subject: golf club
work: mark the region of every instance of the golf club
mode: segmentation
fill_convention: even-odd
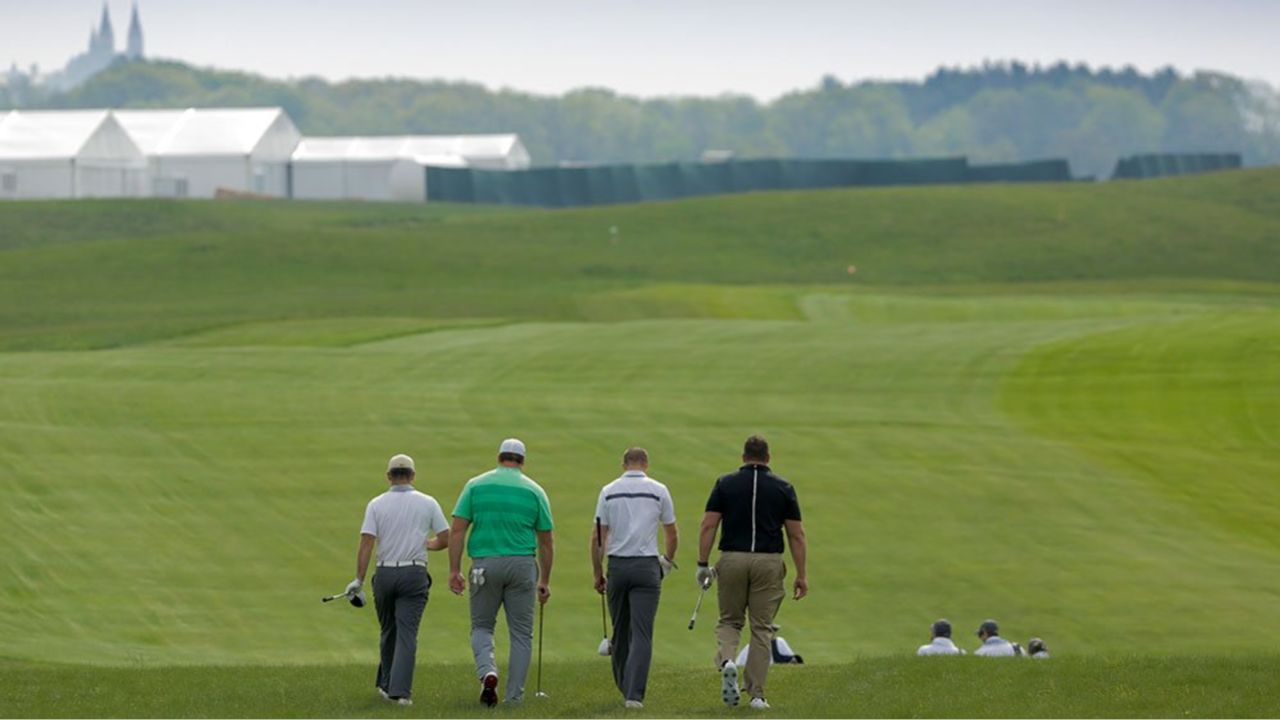
[[[543,665],[542,658],[544,618],[545,616],[545,603],[540,603],[539,610],[538,645],[537,687],[535,697],[542,698],[546,698],[550,696],[542,690],[542,669]]]
[[[710,582],[703,584],[690,620],[688,627],[689,630],[693,630],[699,610],[706,592],[710,586]]]
[[[607,620],[606,599],[604,593],[600,594],[601,604],[602,630],[603,639],[598,649],[598,654],[602,656],[607,656],[611,654],[612,648],[609,638]],[[603,552],[602,539],[601,521],[599,517],[596,518],[596,545],[598,551]]]
[[[361,608],[365,606],[366,602],[366,598],[363,592],[352,593],[344,592],[338,594],[322,597],[322,603],[328,603],[335,600],[342,599],[347,599],[354,607]]]

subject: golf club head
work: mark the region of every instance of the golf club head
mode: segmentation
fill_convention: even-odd
[[[608,637],[603,638],[598,648],[598,654],[601,656],[609,656],[612,652],[612,648],[610,640]]]
[[[366,597],[363,591],[358,592],[350,595],[348,598],[351,605],[357,608],[363,608],[366,604]]]
[[[535,693],[535,697],[540,698],[549,698],[549,695],[544,691],[538,691]]]

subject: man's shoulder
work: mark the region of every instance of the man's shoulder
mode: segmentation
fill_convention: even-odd
[[[522,485],[533,491],[538,495],[545,499],[547,497],[544,489],[534,480],[530,477],[520,472],[519,478]]]

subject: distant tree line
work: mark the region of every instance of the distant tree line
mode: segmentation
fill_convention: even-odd
[[[193,68],[179,62],[121,62],[67,94],[45,94],[37,88],[0,88],[0,107],[88,108],[283,105],[305,134],[466,133],[518,131],[536,162],[650,162],[697,159],[707,149],[730,150],[740,157],[883,158],[966,155],[976,162],[1008,162],[1065,156],[1078,174],[1108,176],[1118,157],[1141,152],[1237,151],[1251,164],[1280,163],[1280,97],[1272,87],[1217,73],[1179,74],[1168,68],[1151,74],[1061,63],[1045,67],[1009,62],[964,69],[941,68],[921,82],[845,82],[833,76],[767,103],[736,95],[640,99],[593,87],[550,97],[468,83],[387,78],[333,83],[313,78],[281,81],[250,74]]]

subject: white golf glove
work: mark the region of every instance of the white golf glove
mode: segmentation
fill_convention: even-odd
[[[360,592],[363,582],[358,579],[353,579],[347,586],[344,593],[349,596],[353,596]]]
[[[699,588],[709,587],[714,581],[717,575],[715,568],[707,565],[699,563],[695,576],[696,581]]]
[[[658,559],[660,567],[660,579],[665,579],[665,577],[678,567],[674,562],[664,555],[660,555]]]

